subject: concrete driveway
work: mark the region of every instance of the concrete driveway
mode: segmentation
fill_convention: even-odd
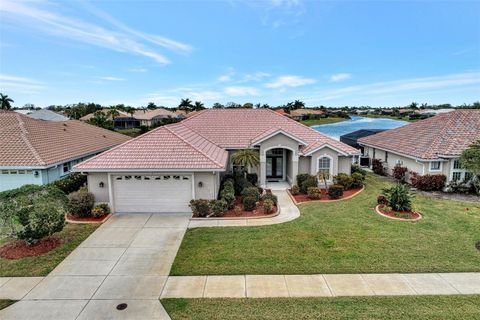
[[[170,319],[158,300],[189,222],[189,216],[185,214],[120,214],[113,216],[91,235],[46,277],[41,281],[20,301],[0,312],[0,319],[90,319]],[[122,311],[115,310],[119,303],[127,303],[128,307]]]

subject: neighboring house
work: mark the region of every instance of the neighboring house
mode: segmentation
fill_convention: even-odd
[[[167,118],[173,118],[177,119],[179,116],[178,114],[168,110],[161,108],[156,109],[148,110],[139,110],[134,113],[133,117],[140,121],[140,125],[151,127],[161,123],[161,120]]]
[[[41,120],[50,121],[66,121],[70,120],[69,118],[61,114],[52,111],[47,109],[40,109],[27,114],[30,118]]]
[[[0,191],[16,188],[26,184],[32,184],[43,185],[58,179],[69,173],[74,165],[92,156],[131,139],[124,135],[73,120],[61,122],[57,121],[47,121],[39,120],[14,112],[0,110]]]
[[[340,141],[357,149],[360,149],[362,153],[364,152],[363,148],[364,147],[359,144],[358,145],[358,140],[361,138],[373,135],[377,133],[385,131],[387,129],[360,129],[340,136]]]
[[[315,109],[302,108],[302,109],[291,110],[290,113],[291,118],[298,121],[307,119],[311,116],[319,116],[324,114],[325,112],[321,110]]]
[[[269,181],[286,181],[292,185],[298,173],[316,174],[320,169],[328,171],[332,176],[341,172],[350,173],[352,158],[359,154],[358,150],[326,136],[308,127],[268,109],[206,109],[178,123],[160,127],[75,166],[75,170],[88,173],[89,190],[94,193],[97,202],[108,202],[115,212],[189,212],[188,204],[191,199],[216,199],[219,192],[221,177],[226,173],[235,169],[230,161],[230,155],[240,149],[253,148],[260,151],[260,165],[250,170],[258,174],[260,185],[265,187]]]
[[[363,138],[359,139],[359,144],[364,146],[364,154],[371,158],[383,161],[390,175],[393,167],[398,164],[416,172],[421,175],[428,174],[445,174],[448,181],[469,179],[470,174],[461,169],[458,160],[460,155],[466,148],[480,139],[480,110],[458,110],[447,113],[442,113],[434,117],[423,120]]]
[[[138,128],[140,125],[140,121],[132,116],[132,115],[126,112],[117,109],[118,115],[114,117],[113,118],[110,114],[111,109],[101,109],[103,110],[98,110],[108,116],[114,123],[114,127],[117,129],[127,129]],[[80,118],[79,120],[84,121],[86,122],[94,117],[94,113],[90,113]]]
[[[276,112],[281,115],[291,118],[291,115],[283,110],[281,107],[280,109],[273,110]]]

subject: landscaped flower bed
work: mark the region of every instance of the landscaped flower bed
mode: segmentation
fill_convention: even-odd
[[[66,215],[65,213],[65,220],[70,223],[102,223],[106,221],[111,215],[111,213],[106,214],[102,216],[96,217],[92,216],[84,217],[78,217],[67,213]]]
[[[421,219],[422,217],[420,213],[411,211],[396,211],[389,207],[385,205],[381,204],[378,204],[375,209],[378,214],[391,218],[399,220],[409,220],[413,221]]]
[[[300,203],[315,201],[325,202],[330,201],[335,201],[348,199],[354,197],[364,189],[362,186],[361,188],[357,188],[353,189],[345,190],[340,198],[336,199],[332,199],[328,194],[326,189],[320,189],[320,193],[321,195],[319,199],[314,199],[310,198],[307,194],[301,194],[301,193],[294,195],[293,196],[290,190],[288,190],[288,191],[290,195],[295,201],[297,204]]]
[[[0,248],[0,258],[12,260],[19,259],[26,257],[37,256],[50,251],[54,249],[60,245],[64,243],[64,241],[61,237],[55,236],[46,237],[31,245],[22,240],[15,240],[8,242],[1,247]]]
[[[413,199],[414,197],[411,193],[408,185],[399,183],[391,187],[383,189],[383,193],[377,197],[377,206],[374,208],[377,214],[396,220],[407,220],[414,221],[422,218],[421,214],[413,210]]]
[[[254,210],[250,211],[245,210],[244,207],[241,196],[237,196],[235,202],[235,207],[232,209],[226,211],[223,216],[225,218],[231,218],[235,217],[239,218],[258,217],[262,217],[276,215],[278,210],[277,206],[274,205],[273,212],[269,213],[265,213],[263,202],[262,200],[258,201]]]

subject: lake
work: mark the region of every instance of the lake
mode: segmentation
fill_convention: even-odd
[[[399,120],[395,120],[386,118],[371,118],[356,116],[351,116],[351,119],[342,122],[330,124],[312,126],[312,128],[337,140],[339,140],[340,136],[357,130],[364,129],[391,129],[395,128],[400,127],[409,123],[409,122]]]

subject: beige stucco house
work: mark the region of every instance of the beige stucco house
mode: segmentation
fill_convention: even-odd
[[[235,169],[230,160],[230,155],[241,149],[250,148],[258,149],[260,156],[260,165],[250,171],[258,173],[259,185],[267,186],[269,182],[282,181],[293,184],[298,173],[309,173],[314,174],[320,169],[328,170],[332,176],[341,172],[350,173],[352,158],[359,154],[358,150],[324,135],[297,122],[268,109],[206,109],[178,123],[160,127],[76,166],[75,170],[88,173],[89,190],[94,193],[97,202],[108,202],[115,212],[189,212],[188,204],[191,199],[217,199],[222,176]]]
[[[404,126],[359,139],[358,143],[364,147],[364,154],[373,159],[380,159],[390,175],[395,165],[401,165],[421,175],[430,174],[444,174],[447,178],[447,182],[454,180],[469,180],[471,174],[462,169],[458,160],[461,154],[466,148],[480,139],[480,110],[458,110],[447,113],[442,113],[434,117],[420,121]]]

